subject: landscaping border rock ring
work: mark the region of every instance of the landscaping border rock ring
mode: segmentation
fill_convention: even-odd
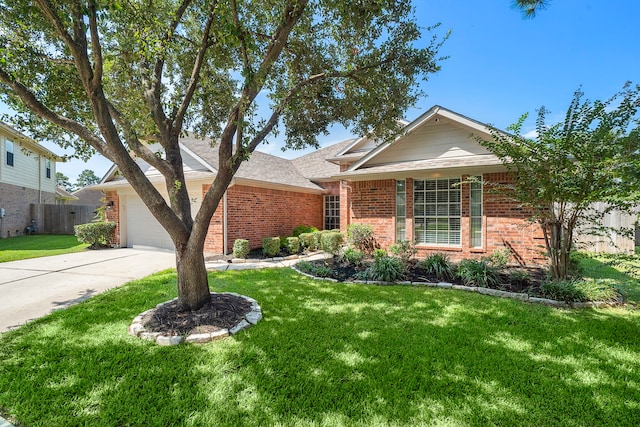
[[[174,302],[178,298],[158,304],[155,308],[147,310],[134,318],[128,330],[129,334],[146,340],[153,341],[159,345],[166,346],[177,345],[183,342],[192,343],[205,343],[224,338],[237,333],[252,326],[262,319],[262,311],[260,306],[257,301],[249,297],[235,293],[229,292],[213,293],[211,294],[222,294],[231,295],[245,299],[251,304],[251,310],[233,327],[226,329],[221,329],[213,332],[205,333],[197,333],[185,335],[165,335],[159,332],[148,331],[142,323],[144,316],[161,306]]]

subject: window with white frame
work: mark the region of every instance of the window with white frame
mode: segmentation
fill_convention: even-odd
[[[6,164],[9,166],[14,166],[14,144],[11,140],[6,140]]]
[[[336,195],[328,195],[324,197],[324,229],[327,230],[337,229],[340,228],[340,197]]]
[[[461,246],[461,178],[446,178],[444,179],[436,179],[414,180],[414,228],[415,240],[417,244],[423,244],[449,246]]]
[[[46,178],[50,179],[51,177],[51,161],[48,159],[45,160]]]
[[[477,248],[481,248],[483,245],[482,220],[483,214],[482,203],[483,205],[482,182],[482,176],[476,176],[472,178],[470,185],[470,247]]]
[[[396,183],[396,241],[402,241],[406,240],[406,180],[397,180]]]

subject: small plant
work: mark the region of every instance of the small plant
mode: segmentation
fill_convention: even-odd
[[[374,237],[374,231],[372,226],[368,224],[352,224],[347,227],[347,242],[356,249],[367,254],[371,254],[376,249],[380,248],[380,246],[376,241]]]
[[[280,237],[269,237],[263,239],[262,244],[263,251],[263,255],[267,257],[272,257],[276,256],[279,252],[280,248]]]
[[[502,247],[495,250],[489,255],[482,259],[489,265],[498,269],[502,269],[506,267],[511,257],[511,253],[510,249],[506,247]]]
[[[323,265],[317,265],[311,262],[305,261],[301,261],[296,264],[296,268],[300,271],[318,277],[329,277],[331,274],[331,269]]]
[[[313,232],[309,232],[311,233],[303,233],[298,236],[300,243],[301,248],[306,249],[310,251],[314,251],[316,248],[315,237]]]
[[[618,291],[607,283],[601,280],[590,279],[588,280],[545,281],[541,286],[541,291],[544,296],[551,299],[568,302],[601,301],[614,301],[618,295]]]
[[[388,256],[386,250],[382,249],[378,248],[380,249],[375,249],[373,253],[374,260],[383,257]]]
[[[303,225],[299,225],[293,229],[292,236],[295,237],[299,237],[301,234],[306,233],[311,233],[319,231],[316,227],[312,226]]]
[[[453,263],[451,263],[447,255],[440,253],[435,253],[430,255],[425,259],[419,262],[417,266],[426,271],[426,272],[435,276],[440,280],[452,280],[455,274],[455,267]]]
[[[522,286],[529,284],[531,280],[529,273],[525,270],[521,269],[516,269],[509,271],[509,279],[512,284]]]
[[[74,226],[75,235],[79,241],[90,245],[90,248],[95,249],[110,244],[113,240],[115,235],[116,223],[114,222],[93,222]]]
[[[299,252],[300,248],[300,241],[298,237],[288,237],[286,240],[286,248],[288,253],[291,254],[296,254]]]
[[[234,241],[233,250],[233,257],[236,258],[246,258],[250,250],[249,245],[249,241],[245,239],[237,239]]]
[[[369,269],[368,276],[373,280],[387,282],[395,282],[402,279],[404,276],[405,269],[403,264],[399,259],[385,255],[375,259],[372,265]]]
[[[496,268],[490,265],[485,260],[464,259],[466,260],[461,261],[458,267],[457,272],[458,277],[460,277],[463,283],[468,286],[489,287],[497,285],[499,281]]]
[[[364,258],[364,254],[356,249],[352,248],[347,248],[342,255],[342,260],[347,263],[356,266],[361,266]]]
[[[322,247],[321,240],[324,233],[329,232],[325,230],[321,230],[313,233],[314,235],[315,248],[317,249],[321,249]]]
[[[321,247],[323,251],[331,254],[336,255],[338,252],[344,240],[342,233],[333,231],[322,233],[321,240]]]
[[[417,253],[417,249],[413,243],[413,242],[405,240],[396,242],[389,247],[389,253],[397,257],[402,261],[405,266],[409,266],[408,265],[412,257],[414,257]]]

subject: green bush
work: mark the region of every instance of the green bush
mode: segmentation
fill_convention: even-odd
[[[268,257],[272,257],[276,256],[279,252],[280,248],[280,237],[269,237],[263,239],[262,243],[262,247],[264,256]]]
[[[249,241],[245,239],[237,239],[234,241],[233,250],[233,257],[236,258],[246,258],[250,250],[249,245]]]
[[[311,232],[307,233],[303,233],[298,236],[298,237],[300,241],[300,246],[305,249],[307,249],[310,251],[314,251],[317,247],[315,241],[315,234],[314,232]]]
[[[300,226],[295,227],[292,233],[293,238],[294,237],[299,237],[301,234],[306,233],[311,233],[319,231],[316,227],[312,226],[302,225],[298,225]]]
[[[323,232],[321,236],[321,247],[323,251],[331,254],[336,255],[338,252],[344,240],[342,233],[333,231]]]
[[[286,240],[286,248],[288,253],[291,254],[297,254],[300,250],[300,241],[298,237],[288,237]]]
[[[96,248],[110,244],[114,239],[116,226],[115,222],[103,221],[105,222],[93,222],[74,226],[75,235],[80,242],[89,244],[91,248]]]
[[[376,249],[380,247],[377,243],[374,237],[374,231],[372,226],[368,224],[352,224],[347,227],[347,240],[348,244],[366,254],[371,254]]]
[[[322,265],[318,265],[308,261],[300,261],[294,266],[300,271],[318,277],[329,277],[331,274],[331,270],[329,267]]]
[[[513,270],[509,271],[509,279],[512,284],[518,285],[522,286],[530,283],[531,279],[530,275],[526,270],[518,269]]]
[[[430,254],[427,258],[418,262],[417,267],[426,271],[426,272],[435,276],[440,280],[451,280],[455,275],[456,270],[454,264],[451,262],[446,254],[438,253]]]
[[[485,260],[464,259],[466,260],[461,261],[457,270],[457,274],[461,279],[464,284],[468,286],[489,287],[497,285],[499,281],[496,268],[490,265]]]
[[[364,258],[364,254],[356,249],[352,248],[347,248],[342,255],[342,260],[347,263],[356,266],[361,266]]]
[[[607,283],[601,280],[591,279],[587,280],[548,281],[541,284],[541,292],[545,297],[559,301],[572,302],[601,301],[614,301],[618,296],[618,291]]]
[[[375,249],[373,253],[374,260],[380,258],[380,257],[384,257],[388,255],[386,251],[386,250],[378,248],[379,249]]]
[[[402,261],[405,266],[408,266],[411,258],[417,254],[417,249],[412,241],[402,240],[404,241],[399,241],[393,244],[389,247],[389,253],[397,257]]]
[[[511,255],[510,249],[506,247],[502,247],[495,250],[488,256],[484,258],[485,262],[491,266],[500,269],[504,268],[508,263],[510,259]]]
[[[402,262],[397,258],[386,256],[382,256],[375,259],[372,265],[369,269],[367,276],[376,281],[391,282],[395,282],[402,279],[404,276],[405,268]]]
[[[330,232],[326,230],[322,230],[320,231],[314,232],[314,237],[315,247],[318,249],[322,249],[322,245],[321,241],[322,237],[323,234],[328,232]]]

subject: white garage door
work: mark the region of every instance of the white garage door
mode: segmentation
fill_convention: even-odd
[[[151,247],[175,250],[173,243],[168,234],[138,197],[133,196],[127,197],[126,206],[127,228],[127,247]]]

